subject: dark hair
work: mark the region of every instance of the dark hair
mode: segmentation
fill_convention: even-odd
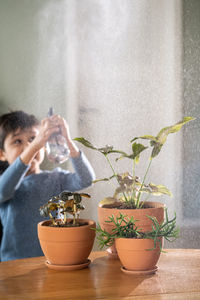
[[[28,114],[22,111],[14,111],[0,116],[0,149],[4,149],[4,142],[7,135],[15,131],[20,128],[20,129],[24,129],[39,125],[39,122],[37,118],[33,115]],[[9,165],[7,161],[0,161],[0,174],[2,174]]]
[[[16,111],[9,113],[5,114],[0,117],[0,149],[4,149],[4,142],[7,135],[14,132],[18,129],[24,129],[39,125],[39,122],[37,118],[33,115],[28,114],[22,111]]]
[[[9,165],[7,161],[0,161],[0,175],[6,170]]]

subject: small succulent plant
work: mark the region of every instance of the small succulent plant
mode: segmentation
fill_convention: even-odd
[[[74,139],[89,148],[97,151],[103,154],[112,171],[112,176],[96,180],[93,182],[105,181],[109,181],[115,178],[117,182],[117,187],[115,191],[113,196],[107,197],[98,204],[101,206],[108,206],[112,205],[119,206],[119,203],[123,204],[123,208],[142,208],[145,202],[149,197],[151,195],[159,196],[164,194],[172,197],[172,194],[168,188],[163,185],[157,185],[151,182],[147,184],[146,180],[152,161],[160,152],[162,148],[166,141],[169,134],[178,132],[182,127],[182,126],[191,121],[195,119],[191,117],[184,117],[181,121],[171,126],[166,127],[160,130],[156,136],[148,135],[133,138],[130,142],[132,146],[132,151],[129,155],[123,151],[114,149],[114,147],[109,145],[99,148],[95,146],[89,141],[83,137],[79,137]],[[126,158],[133,160],[132,174],[127,171],[121,174],[117,173],[109,157],[112,154],[120,154],[120,156],[114,160],[117,161]],[[150,148],[152,148],[147,167],[144,173],[143,179],[141,181],[136,175],[136,165],[139,161],[140,156],[143,151]],[[139,139],[145,140],[149,141],[149,147],[135,141]],[[148,196],[145,198],[141,196],[146,194]]]
[[[73,226],[77,226],[78,224],[78,220],[80,212],[80,211],[84,210],[85,207],[81,204],[82,200],[82,197],[90,198],[90,195],[85,193],[81,193],[64,191],[62,193],[57,196],[53,196],[48,202],[39,208],[40,214],[41,216],[45,217],[49,217],[52,222],[53,226],[61,226],[65,225],[65,227],[68,223],[67,216],[67,214],[69,214],[73,216]]]

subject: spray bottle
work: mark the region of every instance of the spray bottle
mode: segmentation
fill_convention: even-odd
[[[66,161],[69,157],[70,151],[67,145],[66,140],[62,134],[60,133],[62,132],[60,132],[52,134],[46,144],[46,151],[48,160],[54,163],[60,164]],[[54,113],[53,114],[53,109],[51,106],[48,113],[48,117],[52,116]]]

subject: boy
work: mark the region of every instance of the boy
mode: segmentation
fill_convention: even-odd
[[[4,261],[21,258],[39,256],[43,255],[37,236],[37,223],[42,220],[38,209],[53,196],[58,194],[64,190],[72,191],[76,191],[90,186],[95,177],[93,169],[85,156],[79,150],[70,137],[69,128],[65,120],[58,115],[54,115],[45,119],[39,124],[38,120],[33,116],[21,111],[16,111],[0,116],[0,160],[9,165],[0,177],[0,217],[3,228],[3,235],[1,245],[1,260]],[[49,138],[52,134],[60,131],[65,138],[69,148],[72,163],[75,170],[75,174],[57,167],[52,171],[43,171],[39,168],[45,156],[45,145]]]

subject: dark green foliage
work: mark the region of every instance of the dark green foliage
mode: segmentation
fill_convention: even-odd
[[[82,198],[83,197],[91,198],[90,197],[90,195],[85,193],[76,193],[64,191],[59,195],[58,196],[54,196],[45,204],[39,208],[40,214],[41,216],[46,217],[50,217],[54,226],[55,225],[67,224],[67,213],[73,215],[73,224],[75,225],[79,216],[80,211],[84,209],[85,207],[81,204]],[[61,219],[59,220],[55,220],[59,212],[61,217]],[[52,212],[55,212],[55,216],[52,215]]]
[[[146,139],[150,141],[150,146],[153,147],[152,153],[151,154],[151,158],[152,158],[156,157],[159,153],[161,151],[162,147],[166,141],[169,134],[178,132],[182,127],[182,126],[190,121],[196,119],[192,117],[184,117],[183,120],[182,120],[174,125],[166,127],[160,130],[157,136],[146,135],[139,137],[134,138],[131,142],[135,141],[137,139]]]
[[[153,239],[154,241],[154,250],[156,247],[156,243],[159,242],[160,249],[162,252],[162,247],[160,239],[162,237],[171,242],[178,238],[179,234],[179,230],[176,226],[176,214],[173,219],[169,220],[167,210],[166,208],[165,213],[165,221],[160,225],[155,217],[147,216],[148,218],[152,220],[152,230],[149,232],[141,232],[141,229],[136,226],[138,220],[134,220],[133,217],[129,218],[126,216],[120,213],[119,217],[114,217],[113,215],[105,222],[114,224],[114,227],[111,234],[101,228],[99,223],[96,229],[100,250],[105,246],[111,246],[116,238],[120,238]],[[152,250],[151,248],[147,250]]]

